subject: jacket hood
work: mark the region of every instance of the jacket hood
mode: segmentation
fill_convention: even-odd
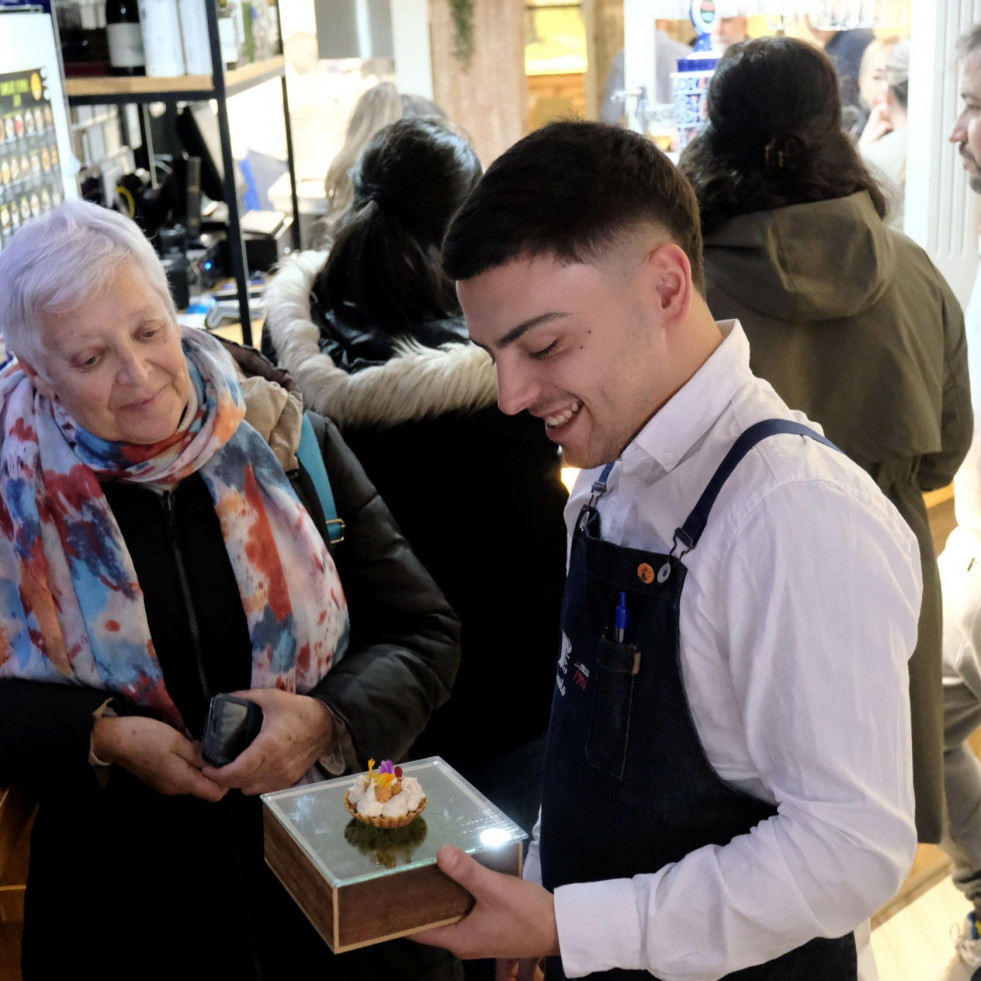
[[[314,279],[326,260],[327,252],[307,252],[299,253],[282,266],[266,289],[266,327],[281,364],[298,384],[307,406],[328,415],[341,426],[392,426],[454,411],[470,412],[493,405],[497,398],[496,372],[488,354],[472,343],[453,343],[430,349],[407,337],[397,342],[394,356],[385,363],[349,373],[340,367],[321,348],[321,330],[312,318],[310,296]]]
[[[897,272],[894,243],[865,191],[842,198],[789,206],[737,216],[705,236],[706,277],[716,287],[753,310],[772,317],[798,322],[844,319],[862,313],[878,301]]]
[[[303,399],[299,389],[286,372],[274,366],[256,350],[218,337],[229,352],[236,364],[246,406],[245,421],[258,431],[270,446],[285,471],[290,472],[298,467],[297,451],[302,433]]]

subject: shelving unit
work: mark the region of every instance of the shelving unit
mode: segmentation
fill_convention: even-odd
[[[187,75],[171,78],[135,77],[75,77],[66,79],[66,92],[70,105],[116,104],[161,102],[170,103],[215,100],[217,104],[225,201],[228,205],[228,239],[233,273],[237,288],[243,338],[246,344],[252,344],[252,322],[248,296],[248,272],[236,192],[234,168],[227,103],[227,97],[278,77],[281,84],[288,167],[293,215],[292,233],[294,249],[299,249],[299,213],[284,59],[282,55],[227,71],[221,55],[216,0],[205,0],[213,71],[212,75]]]

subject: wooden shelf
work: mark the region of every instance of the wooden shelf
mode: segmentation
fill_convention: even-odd
[[[212,74],[202,75],[187,75],[170,78],[127,76],[70,77],[66,79],[66,93],[70,101],[80,100],[91,101],[171,101],[182,97],[199,96],[216,90]],[[225,93],[231,95],[284,73],[284,57],[281,55],[225,72]]]

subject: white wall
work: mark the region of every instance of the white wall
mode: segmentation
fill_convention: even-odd
[[[433,99],[432,67],[429,24],[428,0],[391,0],[391,9],[396,77],[396,85],[400,92],[419,95]]]

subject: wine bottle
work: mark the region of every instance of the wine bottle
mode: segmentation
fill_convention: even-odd
[[[106,0],[106,18],[110,68],[112,75],[146,75],[146,65],[137,0]]]

